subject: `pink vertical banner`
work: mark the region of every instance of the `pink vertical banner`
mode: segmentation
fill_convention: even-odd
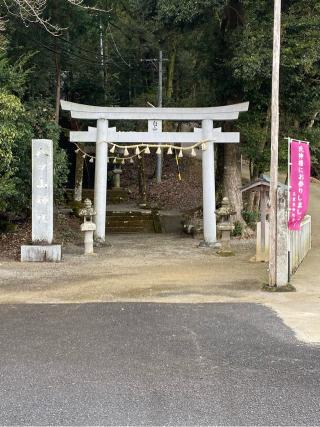
[[[310,175],[311,166],[309,144],[305,142],[297,140],[291,140],[290,143],[291,171],[290,169],[290,180],[289,217],[288,226],[289,230],[300,230],[302,221],[307,212],[309,203]]]

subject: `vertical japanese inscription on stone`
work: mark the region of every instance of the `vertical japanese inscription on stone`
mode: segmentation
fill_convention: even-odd
[[[53,144],[51,140],[40,139],[32,140],[32,239],[33,243],[40,242],[51,244],[53,239]]]

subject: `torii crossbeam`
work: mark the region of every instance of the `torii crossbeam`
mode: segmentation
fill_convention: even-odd
[[[216,241],[215,189],[214,152],[214,143],[237,143],[241,140],[239,133],[229,132],[225,133],[213,128],[213,121],[228,121],[238,119],[239,113],[247,111],[249,106],[249,102],[218,107],[200,108],[151,108],[129,107],[98,107],[79,104],[61,100],[61,106],[63,110],[70,111],[72,118],[88,120],[97,120],[97,127],[89,127],[88,132],[70,132],[70,140],[76,142],[96,142],[95,191],[94,203],[97,214],[95,218],[96,226],[96,240],[105,242],[106,208],[108,143],[122,144],[153,143],[187,144],[207,141],[207,147],[202,156],[203,200],[204,240],[207,245],[214,245]],[[148,132],[119,132],[114,128],[109,128],[108,120],[148,120]],[[202,121],[202,129],[196,129],[192,132],[162,132],[162,120],[175,121]]]

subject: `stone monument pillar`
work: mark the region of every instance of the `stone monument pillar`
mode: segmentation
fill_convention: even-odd
[[[21,261],[61,261],[61,245],[52,245],[53,237],[53,144],[52,140],[36,139],[32,141],[32,239],[33,245],[21,246]]]

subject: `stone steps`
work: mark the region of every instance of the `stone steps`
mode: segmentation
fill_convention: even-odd
[[[106,233],[155,233],[154,219],[152,213],[132,212],[107,212]]]
[[[131,226],[125,227],[127,226],[113,226],[111,227],[107,227],[106,229],[106,233],[112,234],[131,233],[152,233],[154,232],[153,228],[152,230],[147,230],[143,227],[139,227],[135,226],[136,227]]]

